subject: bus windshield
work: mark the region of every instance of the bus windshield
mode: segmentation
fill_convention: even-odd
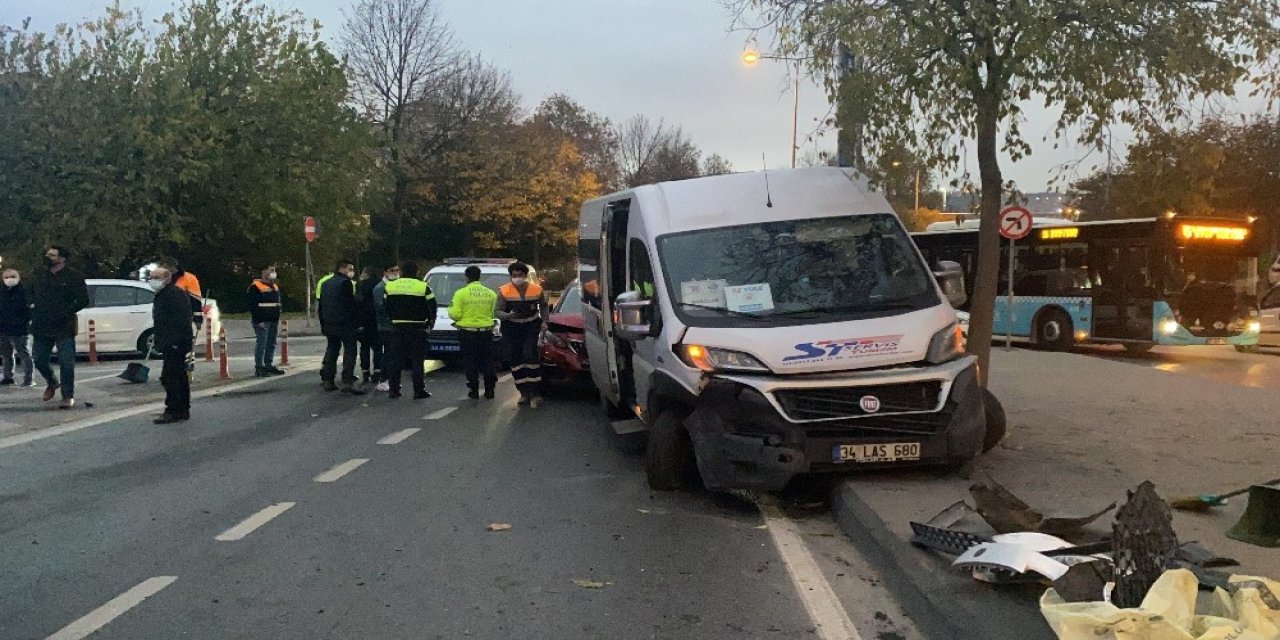
[[[763,223],[702,230],[660,237],[658,247],[675,309],[687,324],[706,326],[741,326],[787,318],[791,321],[829,322],[850,319],[889,316],[931,307],[941,303],[932,280],[910,240],[891,213]]]
[[[1251,294],[1250,277],[1254,260],[1248,257],[1238,256],[1234,250],[1224,251],[1209,247],[1197,247],[1193,248],[1180,248],[1166,255],[1166,271],[1165,290],[1168,295],[1185,291],[1190,287],[1207,287],[1230,288],[1241,294]]]

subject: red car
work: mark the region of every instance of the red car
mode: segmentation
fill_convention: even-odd
[[[553,308],[548,323],[548,330],[542,335],[541,348],[544,382],[550,386],[591,385],[588,359],[584,340],[581,289],[576,280],[567,287]]]

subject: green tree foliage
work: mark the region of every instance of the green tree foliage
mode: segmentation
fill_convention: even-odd
[[[0,136],[0,243],[11,255],[38,256],[38,245],[57,241],[74,249],[91,275],[125,275],[159,255],[175,256],[234,308],[245,282],[263,264],[302,265],[301,218],[310,214],[319,220],[326,236],[316,247],[319,259],[361,251],[366,233],[360,202],[368,172],[368,129],[347,104],[350,97],[342,67],[313,29],[294,14],[280,14],[248,1],[191,0],[160,19],[158,33],[149,36],[139,15],[113,8],[102,18],[75,28],[61,27],[50,35],[10,29],[0,56]]]
[[[1153,217],[1171,211],[1188,214],[1239,217],[1253,216],[1264,220],[1272,235],[1272,253],[1280,247],[1280,117],[1272,116],[1233,123],[1221,120],[1207,120],[1192,128],[1168,131],[1152,131],[1129,149],[1124,162],[1109,172],[1100,170],[1073,184],[1070,193],[1086,220]]]
[[[814,71],[830,79],[829,91],[839,103],[838,122],[860,166],[900,144],[935,167],[954,168],[960,159],[959,141],[976,139],[982,197],[980,247],[970,326],[970,350],[978,355],[984,378],[988,365],[998,263],[998,215],[1005,186],[999,164],[1000,152],[1015,161],[1032,151],[1020,128],[1024,105],[1033,98],[1058,112],[1057,134],[1078,131],[1080,141],[1100,145],[1107,125],[1118,121],[1139,126],[1182,118],[1191,104],[1204,97],[1233,90],[1239,82],[1251,79],[1273,93],[1280,68],[1277,47],[1280,43],[1280,0],[1085,0],[1068,3],[1050,0],[729,0],[742,12],[758,12],[777,34],[782,55],[806,56]]]

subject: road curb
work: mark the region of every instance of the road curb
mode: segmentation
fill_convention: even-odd
[[[882,578],[882,584],[894,597],[919,630],[929,639],[1022,640],[1036,637],[1034,630],[1025,626],[1027,615],[1034,615],[1044,629],[1049,629],[1037,612],[1028,612],[1024,604],[997,590],[973,581],[971,593],[958,593],[954,585],[934,578],[939,568],[926,565],[929,555],[893,533],[893,529],[858,495],[855,480],[838,483],[832,497],[832,514],[840,529]]]
[[[165,408],[163,399],[82,419],[69,422],[39,430],[0,438],[0,450],[70,433]],[[192,400],[217,396],[221,394],[261,385],[319,369],[320,362],[298,364],[290,368],[285,375],[266,378],[253,378],[192,392],[191,396]]]

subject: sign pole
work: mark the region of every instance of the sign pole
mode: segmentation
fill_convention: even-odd
[[[306,302],[307,324],[308,329],[312,326],[314,295],[314,287],[313,278],[314,278],[310,248],[310,241],[304,244],[305,250],[305,276],[307,289],[305,293]]]
[[[1013,283],[1014,269],[1014,257],[1016,241],[1011,239],[1009,243],[1007,266],[1007,313],[1005,351],[1011,351],[1012,329],[1015,320],[1014,311],[1014,287]]]

